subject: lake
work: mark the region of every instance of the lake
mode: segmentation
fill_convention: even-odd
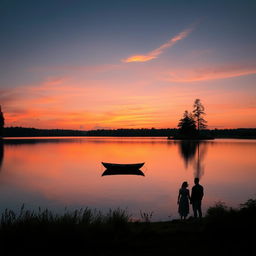
[[[4,143],[0,143],[0,212],[7,208],[18,211],[24,203],[26,209],[47,208],[57,213],[84,207],[105,211],[118,208],[126,209],[136,219],[140,218],[141,213],[153,213],[152,221],[169,220],[178,217],[177,208],[177,201],[178,191],[183,181],[188,181],[190,190],[192,189],[194,177],[200,177],[200,183],[204,186],[205,194],[203,201],[203,213],[216,202],[225,202],[228,206],[237,207],[248,199],[256,197],[256,140],[228,139],[218,139],[210,141],[193,142],[189,141],[172,141],[165,138],[150,138],[146,137],[132,138],[100,137],[49,137],[47,138],[5,138]],[[135,163],[146,162],[141,169],[144,175],[102,175],[105,169],[100,162],[125,163]]]

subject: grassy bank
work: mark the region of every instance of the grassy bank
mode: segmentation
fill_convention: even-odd
[[[252,252],[255,239],[256,217],[256,200],[251,199],[246,202],[238,209],[227,208],[224,204],[219,203],[209,208],[205,217],[201,220],[190,219],[186,221],[175,220],[167,222],[150,222],[150,214],[142,214],[140,221],[134,222],[131,217],[126,211],[121,209],[111,210],[108,213],[104,214],[99,211],[86,208],[66,213],[62,215],[58,215],[46,210],[39,209],[37,212],[26,210],[23,206],[18,214],[10,210],[6,210],[1,216],[0,239],[2,244],[1,249],[7,253],[36,252],[36,256],[40,253],[53,252],[86,255],[152,255],[178,253],[182,255],[195,253],[207,255],[223,254],[230,255],[233,253],[241,253],[245,255]]]

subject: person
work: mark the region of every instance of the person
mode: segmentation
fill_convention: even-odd
[[[189,207],[190,193],[188,188],[188,184],[185,180],[182,184],[180,189],[179,190],[178,198],[177,202],[178,206],[178,211],[180,215],[182,221],[183,218],[184,219],[184,221],[189,213]]]
[[[196,177],[194,180],[195,185],[192,187],[191,198],[191,202],[194,214],[194,216],[196,219],[199,215],[199,218],[202,218],[202,212],[201,205],[202,199],[204,195],[204,188],[199,183],[199,178]]]

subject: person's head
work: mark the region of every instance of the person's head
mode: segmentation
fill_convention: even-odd
[[[186,181],[184,182],[183,182],[181,187],[183,188],[187,188],[188,187],[188,183]]]
[[[197,176],[194,180],[195,185],[196,184],[199,184],[199,178]]]

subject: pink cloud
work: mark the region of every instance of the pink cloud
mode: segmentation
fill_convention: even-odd
[[[254,65],[250,66],[246,65],[245,66],[241,65],[227,65],[225,66],[214,67],[208,68],[201,68],[193,70],[184,69],[176,70],[169,72],[167,72],[167,76],[165,80],[175,82],[188,82],[203,81],[219,79],[231,78],[236,77],[254,74],[256,74],[256,66]]]
[[[185,38],[193,31],[194,27],[189,27],[191,28],[186,29],[170,39],[165,43],[159,47],[153,50],[145,55],[134,55],[127,58],[121,61],[128,63],[129,62],[144,62],[149,61],[156,58],[161,54],[162,54],[164,50],[171,47],[179,41]]]

